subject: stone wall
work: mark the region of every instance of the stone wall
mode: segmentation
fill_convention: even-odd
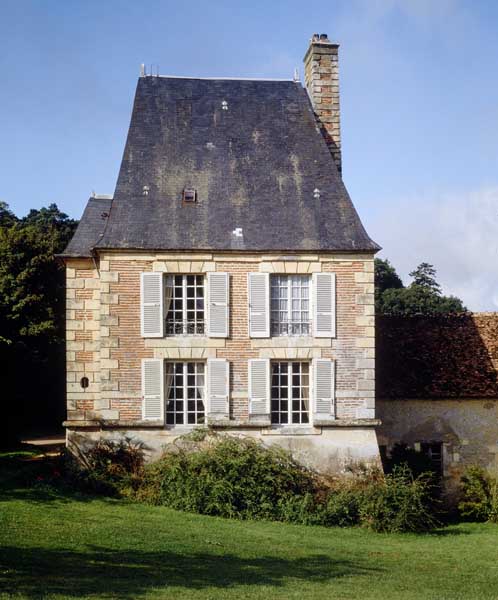
[[[311,360],[316,357],[336,359],[336,414],[338,419],[336,439],[344,440],[344,427],[357,425],[359,430],[363,428],[369,440],[363,447],[370,457],[375,421],[375,359],[373,257],[369,255],[323,255],[311,254],[290,256],[204,253],[174,254],[170,253],[140,254],[109,252],[102,256],[98,264],[86,273],[92,290],[93,313],[71,313],[68,332],[77,327],[86,332],[91,319],[92,341],[97,343],[80,366],[77,377],[87,375],[87,366],[92,374],[92,390],[78,390],[78,398],[86,399],[77,412],[69,412],[67,426],[71,436],[78,435],[77,431],[86,429],[90,440],[91,432],[105,428],[115,432],[131,429],[137,434],[144,427],[148,427],[147,439],[156,439],[155,447],[166,436],[178,435],[178,431],[155,427],[142,421],[142,396],[141,363],[142,358],[189,359],[226,358],[230,363],[230,423],[241,432],[248,423],[248,359],[256,358]],[[228,272],[230,276],[230,308],[229,335],[227,339],[185,336],[143,339],[140,333],[140,272],[155,271],[170,273],[206,273],[212,271]],[[250,338],[248,332],[247,273],[257,272],[296,273],[336,272],[336,338],[295,337]],[[361,453],[360,433],[351,436],[352,446],[346,445],[340,453],[341,461]],[[281,435],[273,430],[269,435],[283,445],[293,437]],[[321,437],[325,427],[307,427],[307,434]],[[77,356],[68,354],[68,370],[72,369]],[[267,435],[268,431],[251,429],[251,435]],[[311,445],[319,449],[324,442],[322,438]],[[375,442],[374,459],[378,460],[378,450]],[[69,260],[68,271],[73,276]]]
[[[477,464],[498,475],[498,313],[477,313],[466,315],[452,315],[432,317],[378,317],[376,323],[377,351],[377,414],[383,423],[378,429],[379,444],[389,450],[396,443],[402,442],[412,447],[418,447],[422,443],[438,442],[443,446],[443,472],[445,488],[450,497],[456,497],[461,475],[467,466]]]
[[[441,442],[443,449],[443,472],[446,491],[451,496],[458,492],[460,478],[465,468],[471,465],[480,465],[498,476],[498,399],[464,399],[460,400],[439,398],[437,401],[426,399],[377,400],[377,413],[383,424],[378,429],[378,440],[380,445],[388,449],[398,442],[403,442],[409,446],[417,448],[419,444],[426,442]]]
[[[88,259],[68,259],[66,264],[66,347],[67,399],[67,419],[73,421],[92,419],[100,396],[100,288],[101,284],[98,271],[93,261]],[[88,379],[88,387],[82,388],[81,381],[84,376]]]

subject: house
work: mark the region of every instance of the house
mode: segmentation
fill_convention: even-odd
[[[396,443],[402,443],[427,455],[440,475],[448,498],[457,496],[461,476],[470,465],[477,465],[498,476],[498,313],[459,314],[407,317],[376,317],[377,361],[376,378],[377,413],[382,422],[377,432],[381,453],[388,453]]]
[[[296,80],[274,80],[168,77],[142,74],[138,82],[128,135],[114,196],[91,196],[75,235],[64,253],[67,276],[67,444],[84,446],[102,437],[116,437],[124,433],[144,442],[153,456],[165,444],[198,426],[255,437],[289,448],[300,461],[321,470],[337,469],[351,461],[379,462],[375,412],[374,256],[380,247],[367,236],[342,180],[338,72],[338,46],[323,35],[314,35],[304,58],[305,88]]]

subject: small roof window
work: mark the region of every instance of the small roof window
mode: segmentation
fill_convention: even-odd
[[[197,202],[197,192],[195,188],[184,188],[183,193],[183,202],[186,203],[193,203]]]

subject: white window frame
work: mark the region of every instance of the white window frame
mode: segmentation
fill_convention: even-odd
[[[312,316],[313,312],[312,303],[312,277],[306,274],[282,274],[276,273],[270,275],[269,295],[270,305],[270,333],[271,337],[311,337],[313,331]],[[300,278],[302,282],[307,281],[308,297],[308,319],[307,323],[308,327],[308,331],[295,333],[291,330],[294,322],[292,318],[293,309],[292,304],[293,300],[292,295],[292,278]],[[274,299],[272,293],[275,286],[273,284],[275,278],[286,279],[287,295],[287,322],[280,321],[280,316],[281,310],[274,311],[272,307],[272,302]],[[274,326],[281,328],[285,323],[287,326],[287,332],[274,332]],[[302,313],[302,302],[303,298],[300,296],[299,301],[300,305],[299,312]],[[275,322],[273,316],[276,311],[279,319]],[[298,321],[301,328],[306,321]],[[298,289],[303,289],[303,283],[301,283]],[[276,300],[280,302],[280,295]],[[284,286],[279,285],[279,288]]]
[[[164,379],[165,401],[164,414],[165,424],[169,427],[188,427],[205,426],[207,417],[207,365],[205,361],[187,360],[168,360],[164,360]],[[188,364],[203,365],[203,372],[204,380],[201,398],[189,399],[197,402],[202,399],[204,409],[202,422],[198,422],[197,405],[194,413],[196,416],[195,423],[188,423],[188,400],[189,402],[188,393],[188,377],[189,376],[188,369]],[[167,387],[168,365],[182,364],[183,368],[183,382],[182,386],[183,392],[183,398],[178,400],[183,401],[183,423],[177,423],[176,420],[177,411],[168,411],[168,407],[170,400],[169,396],[170,392],[173,387],[174,381],[173,380],[171,386]],[[168,422],[168,416],[172,414],[174,423]],[[199,389],[195,382],[194,389]],[[196,370],[195,377],[197,378],[198,375]],[[176,403],[176,398],[172,399]]]
[[[270,362],[270,416],[273,427],[308,427],[312,424],[313,408],[312,371],[312,362],[303,360],[276,360]],[[299,375],[302,379],[302,365],[307,365],[308,369],[308,407],[307,411],[299,410],[300,422],[293,422],[292,395],[292,390],[293,386],[291,380],[293,375],[292,368],[293,363],[298,363],[301,365]],[[273,367],[277,364],[287,364],[287,411],[278,410],[278,422],[274,420],[273,402],[281,399],[273,397]],[[281,423],[281,414],[287,414],[287,423]],[[302,422],[302,414],[307,414],[307,421]],[[301,380],[299,386],[300,390],[304,387]],[[279,390],[286,386],[279,386]],[[302,392],[300,395],[302,402]]]
[[[167,311],[165,306],[163,310],[165,314],[164,319],[165,324],[164,329],[166,337],[195,336],[207,336],[207,301],[206,297],[207,291],[207,281],[205,275],[197,273],[189,273],[185,274],[179,273],[169,273],[165,275],[163,284],[165,289],[163,296],[163,301],[165,304],[167,296],[166,291],[169,281],[172,280],[172,288],[174,293],[175,287],[175,277],[182,277],[182,333],[170,333],[168,330],[168,316],[172,310],[174,313],[173,304],[175,298],[173,294],[171,298],[171,305]],[[200,277],[202,278],[203,294],[203,331],[190,333],[188,332],[187,305],[188,298],[187,295],[187,276]],[[198,310],[196,305],[194,311],[195,315],[194,322],[195,328],[197,328],[197,316]],[[195,305],[198,297],[195,295],[194,298]],[[197,287],[197,282],[194,286],[194,291]]]

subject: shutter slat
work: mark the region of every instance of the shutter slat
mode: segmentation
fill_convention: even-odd
[[[335,415],[335,364],[333,360],[327,359],[313,359],[313,374],[314,408],[316,415],[325,415],[329,417]]]
[[[314,273],[313,276],[313,328],[315,337],[335,337],[335,327],[336,319],[335,315],[336,297],[336,284],[335,273]]]
[[[208,285],[208,336],[222,338],[228,337],[229,320],[228,309],[229,301],[228,297],[229,293],[229,277],[228,273],[214,272],[210,272],[207,277]]]
[[[248,361],[249,405],[249,410],[250,414],[261,415],[265,415],[270,413],[270,363],[269,359],[251,359]]]
[[[163,337],[163,277],[162,273],[147,272],[141,274],[141,333],[142,337]]]
[[[164,380],[164,372],[163,374],[164,362],[162,359],[142,359],[142,381],[143,403],[143,420],[162,420],[164,413],[164,402],[163,398]]]
[[[208,377],[208,413],[217,417],[224,417],[228,418],[229,414],[229,362],[224,359],[208,359],[207,363]]]
[[[269,305],[270,301],[269,282],[269,273],[249,273],[248,278],[249,323],[249,335],[253,338],[261,338],[270,337],[270,312]]]

